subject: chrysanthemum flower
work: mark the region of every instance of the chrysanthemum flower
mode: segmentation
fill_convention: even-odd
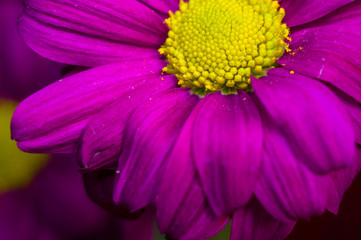
[[[19,24],[19,29],[26,42],[39,54],[56,61],[91,68],[61,80],[27,98],[15,112],[12,123],[12,135],[22,150],[30,152],[78,152],[88,190],[93,199],[112,209],[119,208],[136,213],[149,206],[155,206],[160,230],[175,239],[202,239],[214,235],[232,218],[232,239],[277,239],[286,237],[297,219],[321,214],[326,210],[336,213],[343,193],[360,168],[359,147],[361,140],[360,69],[361,1],[343,0],[291,0],[274,1],[268,0],[191,0],[186,2],[175,0],[28,0],[26,9]]]

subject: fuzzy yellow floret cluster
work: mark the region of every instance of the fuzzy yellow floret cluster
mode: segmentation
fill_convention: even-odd
[[[189,0],[188,3],[180,1],[180,10],[174,13],[170,12],[170,17],[165,21],[169,28],[168,37],[159,50],[161,54],[165,55],[169,63],[167,67],[162,70],[169,74],[175,74],[178,79],[178,84],[183,87],[190,87],[195,93],[202,95],[220,90],[226,94],[234,92],[238,89],[251,90],[250,76],[259,77],[265,75],[265,70],[273,67],[275,60],[281,56],[288,47],[284,40],[288,38],[289,30],[282,22],[285,12],[279,5],[278,1],[266,0]]]

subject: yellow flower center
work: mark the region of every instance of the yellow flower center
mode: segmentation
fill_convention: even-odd
[[[270,0],[191,0],[187,3],[181,0],[180,9],[174,13],[169,12],[170,17],[165,21],[169,28],[168,37],[159,50],[167,59],[170,64],[162,70],[167,73],[176,75],[180,87],[189,87],[197,94],[202,96],[210,92],[221,90],[225,94],[236,93],[238,88],[247,91],[251,91],[250,75],[257,78],[266,74],[267,69],[274,67],[276,59],[283,55],[284,51],[288,49],[288,44],[283,41],[288,38],[289,30],[282,20],[285,14],[284,9],[279,7],[279,2]]]

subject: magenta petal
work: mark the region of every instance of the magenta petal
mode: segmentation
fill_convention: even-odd
[[[353,161],[354,153],[354,137],[352,125],[344,106],[330,90],[319,82],[297,74],[291,74],[283,69],[272,69],[267,72],[269,76],[251,80],[257,96],[261,101],[265,109],[260,111],[267,111],[273,121],[284,135],[295,157],[314,172],[319,173],[326,173],[332,170],[336,170],[347,166]],[[268,120],[263,123],[267,124]]]
[[[205,239],[214,235],[220,231],[228,222],[229,218],[224,216],[222,217],[215,216],[213,212],[206,201],[201,187],[198,182],[193,182],[187,191],[187,195],[182,198],[183,203],[179,207],[177,215],[173,218],[169,228],[164,231],[171,239],[188,240],[194,240]]]
[[[361,2],[359,1],[352,1],[352,2],[338,9],[319,19],[304,25],[293,28],[293,30],[297,30],[316,27],[328,25],[335,24],[335,29],[341,25],[345,26],[352,25],[360,25],[361,23]]]
[[[153,97],[148,99],[137,108],[129,119],[125,127],[126,131],[125,133],[123,150],[119,160],[116,182],[114,192],[114,200],[117,204],[129,207],[131,211],[135,211],[146,206],[153,201],[158,191],[159,186],[166,164],[167,156],[171,150],[176,139],[185,121],[195,105],[199,101],[199,97],[190,93],[188,88],[178,88],[163,92]]]
[[[85,0],[63,0],[59,1],[49,0],[28,0],[26,9],[21,18],[19,29],[21,34],[29,46],[38,53],[43,56],[60,62],[77,65],[88,66],[94,66],[107,63],[111,63],[126,58],[155,57],[159,56],[157,49],[164,41],[167,35],[167,29],[162,20],[153,10],[142,4],[136,1],[118,0],[120,1],[106,0],[95,0],[91,1]]]
[[[285,239],[287,235],[291,232],[295,224],[295,221],[286,222],[282,222],[273,218],[273,217],[268,214],[258,202],[254,200],[250,204],[245,207],[240,209],[234,213],[232,225],[231,240],[280,240]]]
[[[325,176],[318,175],[312,172],[294,155],[287,139],[280,133],[280,129],[271,126],[272,122],[269,120],[270,125],[265,130],[264,141],[263,168],[263,173],[258,182],[255,194],[266,210],[274,217],[284,221],[295,220],[300,218],[307,219],[311,216],[322,214],[325,210],[327,200],[328,178]]]
[[[125,129],[124,128],[126,122],[133,111],[140,103],[161,91],[163,91],[176,86],[177,80],[172,76],[164,76],[162,81],[160,77],[152,81],[144,81],[136,88],[129,86],[127,90],[122,93],[117,100],[102,111],[92,117],[91,119],[85,127],[82,135],[81,148],[81,165],[85,167],[86,172],[93,169],[108,168],[112,166],[116,166],[120,153]]]
[[[343,103],[350,117],[351,121],[354,131],[355,137],[355,141],[359,144],[361,144],[361,103],[357,101],[351,97],[341,92],[334,89],[333,89],[336,93],[337,95]]]
[[[126,91],[131,85],[135,88],[144,81],[151,81],[159,76],[165,63],[160,60],[147,60],[143,60],[129,61],[117,64],[98,67],[79,73],[58,81],[34,94],[22,102],[15,111],[11,124],[12,134],[12,138],[18,141],[18,145],[22,150],[32,152],[73,152],[77,150],[76,147],[79,140],[80,134],[90,117],[97,113],[105,107],[113,102]]]
[[[286,68],[310,77],[322,80],[331,84],[348,94],[360,102],[361,102],[361,83],[360,79],[361,71],[361,62],[359,61],[361,52],[361,47],[358,41],[361,37],[359,25],[345,25],[342,23],[338,24],[333,24],[325,26],[304,29],[291,35],[292,40],[290,44],[290,48],[296,51],[291,54],[285,54],[278,62]]]
[[[248,95],[241,90],[237,95],[233,94],[229,95],[223,95],[219,92],[207,96],[202,100],[202,104],[193,129],[193,137],[192,141],[194,157],[203,188],[212,208],[217,215],[230,214],[236,209],[248,202],[255,187],[259,172],[263,137],[261,123],[258,111],[255,105]]]
[[[122,218],[130,219],[134,219],[140,216],[143,212],[143,210],[134,213],[130,213],[127,209],[117,206],[113,201],[112,194],[114,185],[115,171],[113,170],[101,170],[99,171],[94,171],[88,172],[83,175],[84,185],[87,193],[91,200],[112,213],[114,215],[118,216]]]
[[[137,0],[140,2],[164,14],[169,16],[168,13],[169,11],[173,11],[179,10],[179,5],[180,1],[178,0]]]
[[[356,176],[361,170],[361,146],[356,144],[356,154],[355,161],[348,167],[344,169],[331,173],[329,177],[329,192],[327,209],[334,214],[338,214],[338,209],[342,199],[343,195],[347,189],[351,184],[353,180]]]
[[[157,215],[160,231],[175,239],[204,239],[213,235],[219,231],[228,221],[228,217],[224,216],[218,217],[213,213],[201,188],[195,167],[192,161],[191,143],[192,129],[194,124],[195,118],[198,114],[199,108],[196,108],[192,113],[185,124],[172,152],[169,156],[169,162],[165,171],[163,179],[156,202],[157,208]]]
[[[283,21],[286,23],[288,27],[291,27],[313,21],[314,20],[320,18],[325,15],[353,1],[354,0],[326,0],[328,1],[320,0],[281,0],[281,6],[285,9],[286,13],[285,17]]]

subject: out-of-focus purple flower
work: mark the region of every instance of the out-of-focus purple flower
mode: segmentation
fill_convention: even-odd
[[[167,63],[157,51],[171,34],[163,23],[168,11],[178,9],[178,1],[116,0],[29,0],[19,26],[20,32],[30,47],[43,56],[60,62],[93,68],[58,81],[26,99],[15,112],[12,123],[12,135],[21,150],[32,152],[68,153],[79,152],[89,193],[95,201],[114,211],[118,209],[139,213],[147,206],[155,206],[161,231],[176,239],[203,239],[216,233],[233,217],[232,239],[282,239],[289,233],[297,219],[307,219],[311,216],[322,214],[326,209],[336,214],[344,192],[360,169],[361,117],[360,52],[361,0],[306,1],[286,0],[279,1],[286,13],[284,20],[291,32],[290,52],[285,52],[267,72],[266,76],[252,79],[252,92],[238,90],[237,94],[222,95],[220,91],[208,94],[203,98],[190,94],[189,89],[177,87],[186,81],[200,76],[194,69],[193,75],[179,77],[182,71],[178,65],[172,70],[179,75],[160,75]],[[267,45],[266,56],[274,56],[273,46],[279,42],[272,42]],[[255,66],[255,60],[249,60],[244,66]],[[274,31],[262,38],[272,39]],[[224,74],[218,74],[220,85]],[[198,84],[207,82],[199,79]]]
[[[5,0],[0,2],[0,97],[4,97],[19,100],[21,100],[45,86],[58,79],[65,65],[51,61],[40,56],[30,49],[23,41],[20,37],[17,31],[17,26],[18,20],[23,10],[23,6],[20,0]]]
[[[0,238],[3,240],[21,240],[25,239],[44,240],[69,240],[82,239],[86,240],[97,239],[137,239],[141,240],[146,239],[152,239],[153,216],[148,214],[141,219],[133,222],[127,221],[121,221],[110,215],[106,212],[90,201],[85,191],[81,177],[76,170],[76,163],[74,155],[59,155],[50,160],[48,165],[38,174],[30,185],[22,189],[8,192],[0,195]]]
[[[23,9],[22,1],[6,0],[0,2],[0,131],[0,163],[1,167],[0,176],[0,240],[71,240],[112,239],[137,240],[152,239],[154,213],[148,212],[140,219],[136,221],[123,221],[103,210],[90,200],[85,191],[81,177],[77,171],[76,160],[76,155],[57,155],[46,161],[48,156],[32,155],[19,152],[14,143],[10,141],[10,119],[16,104],[15,100],[21,100],[36,91],[58,79],[62,72],[65,65],[48,60],[38,55],[29,48],[18,35],[17,28],[17,23]],[[36,175],[46,162],[46,166]]]

